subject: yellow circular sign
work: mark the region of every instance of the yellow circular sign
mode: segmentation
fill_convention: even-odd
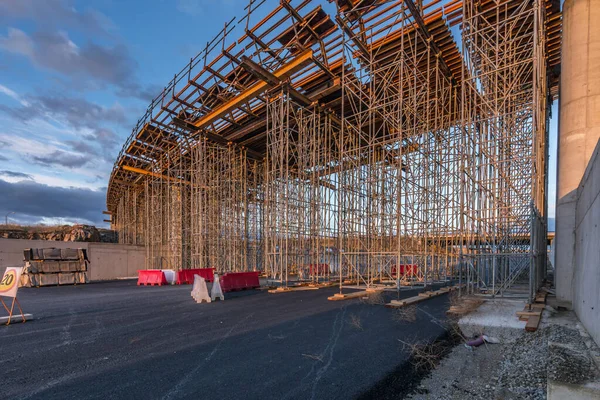
[[[17,275],[15,270],[8,270],[4,275],[1,281],[0,282],[0,293],[10,291],[17,283],[16,275]]]

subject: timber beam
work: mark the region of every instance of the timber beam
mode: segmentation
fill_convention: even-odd
[[[268,89],[269,85],[266,81],[260,81],[227,102],[206,115],[191,123],[198,129],[196,130],[201,130],[212,124],[215,121],[239,107],[243,104],[263,93]],[[312,61],[313,54],[313,50],[307,50],[291,61],[273,73],[275,77],[281,80],[285,80],[295,73],[300,71]]]
[[[414,0],[405,0],[405,3],[410,11],[417,24],[417,28],[424,37],[431,48],[434,52],[436,56],[440,61],[440,67],[442,71],[450,81],[454,84],[456,84],[456,80],[455,80],[451,71],[443,58],[443,55],[429,31],[421,14],[421,13],[413,1]]]
[[[190,182],[188,181],[168,176],[150,171],[143,169],[124,165],[120,167],[126,171],[154,177],[166,180],[177,183],[190,184]]]

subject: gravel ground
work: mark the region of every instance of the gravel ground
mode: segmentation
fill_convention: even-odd
[[[548,337],[549,347],[548,377],[550,380],[573,384],[579,384],[593,379],[597,373],[595,365],[589,354],[588,349],[583,340],[577,331],[561,326],[554,326],[549,328],[549,333]]]
[[[510,344],[487,344],[471,350],[459,344],[421,384],[420,389],[422,393],[416,394],[409,398],[417,400],[425,400],[438,399],[442,400],[475,399],[545,399],[546,393],[547,338],[544,330],[531,334],[523,333],[516,343]]]
[[[552,325],[532,333],[523,331],[513,344],[487,344],[471,350],[461,344],[455,347],[452,351],[428,377],[422,381],[415,393],[410,398],[415,400],[502,399],[510,400],[531,399],[546,399],[548,379],[569,383],[581,383],[594,378],[596,373],[595,365],[589,356],[587,348],[578,330],[556,325]]]

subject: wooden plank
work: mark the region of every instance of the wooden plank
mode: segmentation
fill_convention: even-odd
[[[529,318],[526,325],[525,330],[529,332],[534,332],[538,329],[540,321],[541,321],[541,315],[539,316],[533,316],[529,317]]]
[[[385,307],[390,308],[400,308],[406,306],[412,305],[423,301],[428,299],[429,297],[416,296],[401,300],[393,300],[386,304]]]
[[[370,290],[362,291],[346,294],[336,294],[333,296],[328,297],[328,300],[333,301],[337,301],[353,299],[363,297],[376,292],[380,292],[383,290],[379,289],[372,289]]]
[[[431,291],[420,293],[416,296],[405,299],[399,300],[391,300],[389,304],[388,302],[385,306],[389,308],[398,308],[418,303],[422,301],[448,293],[448,290],[440,290],[435,291]]]
[[[154,177],[159,178],[173,182],[185,184],[191,184],[189,183],[191,182],[180,179],[163,175],[158,173],[156,173],[139,168],[138,168],[125,165],[121,166],[122,169],[130,172],[134,172],[140,174]]]
[[[300,286],[298,287],[285,287],[287,288],[282,287],[276,288],[278,289],[269,290],[268,293],[276,294],[293,292],[298,291],[317,290],[321,289],[318,287],[312,286]]]
[[[535,299],[535,303],[546,303],[546,299],[548,294],[547,292],[538,292]]]
[[[541,315],[541,311],[521,311],[516,313],[519,316],[539,316]]]

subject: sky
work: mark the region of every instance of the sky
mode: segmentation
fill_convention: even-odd
[[[10,222],[22,224],[63,224],[82,223],[105,227],[103,211],[109,175],[118,153],[138,118],[142,116],[150,102],[176,73],[235,15],[240,15],[249,0],[0,0],[0,219],[8,215]],[[556,104],[551,125],[550,167],[549,188],[550,216],[554,216],[556,148]]]
[[[222,28],[225,21],[238,14],[247,5],[247,0],[151,0],[137,1],[97,0],[0,0],[0,216],[3,223],[7,213],[10,221],[25,224],[87,223],[103,226],[106,190],[111,169],[121,147],[150,102],[176,73]]]

